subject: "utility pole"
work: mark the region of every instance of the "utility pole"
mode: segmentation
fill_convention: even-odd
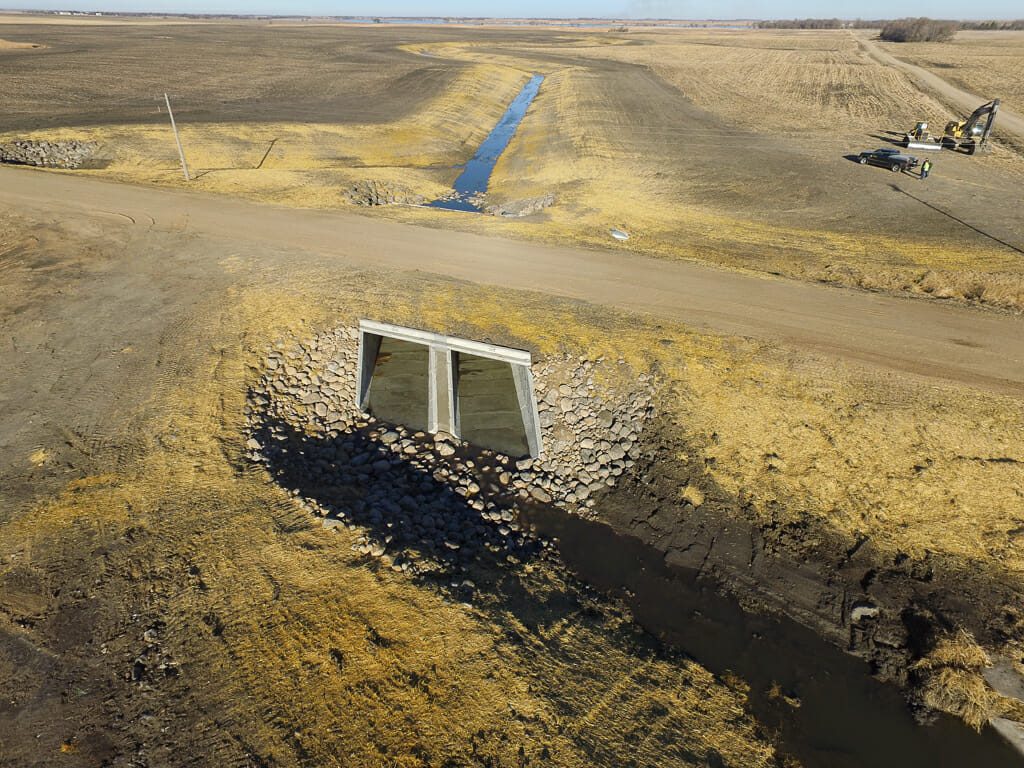
[[[178,134],[169,99],[168,94],[164,94],[166,104],[172,127],[175,137],[180,158],[186,180],[188,182],[190,181],[190,177],[181,142]]]

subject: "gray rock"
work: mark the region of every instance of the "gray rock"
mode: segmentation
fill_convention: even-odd
[[[877,617],[880,612],[880,608],[872,603],[866,602],[856,602],[852,608],[850,614],[850,619],[852,623],[857,623],[863,620]]]

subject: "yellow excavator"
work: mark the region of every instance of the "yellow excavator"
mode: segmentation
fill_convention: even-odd
[[[977,108],[966,120],[948,122],[941,137],[931,137],[928,131],[928,123],[923,121],[916,124],[915,128],[904,135],[904,144],[908,149],[929,150],[939,151],[943,148],[964,151],[968,154],[973,154],[979,149],[986,147],[1000,103],[999,99],[995,99]]]

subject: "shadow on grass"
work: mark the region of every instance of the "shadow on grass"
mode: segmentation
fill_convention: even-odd
[[[260,169],[269,155],[278,140],[279,139],[275,138],[270,141],[268,146],[264,154],[257,165],[256,164],[255,169]]]
[[[267,418],[256,436],[276,480],[286,489],[316,503],[329,519],[343,521],[375,542],[374,552],[364,552],[368,566],[407,571],[409,577],[458,601],[469,601],[523,666],[532,669],[543,697],[568,718],[595,689],[656,690],[660,683],[628,671],[665,663],[676,683],[687,678],[683,653],[692,654],[702,666],[726,679],[734,672],[749,685],[748,704],[761,724],[773,730],[782,749],[809,765],[857,766],[954,765],[967,764],[1008,765],[1012,751],[996,737],[979,735],[949,718],[929,730],[918,727],[898,690],[871,679],[863,662],[845,654],[808,629],[787,620],[747,613],[714,582],[692,571],[668,566],[663,552],[602,523],[585,520],[550,505],[521,505],[494,476],[503,467],[492,453],[460,453],[442,460],[421,450],[408,453],[382,441],[383,424],[332,436],[312,436]],[[660,729],[682,737],[680,713],[633,712],[625,700],[617,708],[623,728]],[[573,728],[578,746],[615,764],[626,755],[601,745],[590,728]],[[719,755],[708,748],[702,760],[714,766]]]
[[[869,137],[892,145],[902,147],[904,146],[903,138],[904,134],[888,131],[881,133],[868,134]]]
[[[905,190],[896,184],[892,184],[891,187],[897,192],[907,196],[924,206],[956,222],[966,228],[991,240],[1017,253],[1024,255],[1024,249],[1014,245],[991,234],[967,222],[953,214]]]

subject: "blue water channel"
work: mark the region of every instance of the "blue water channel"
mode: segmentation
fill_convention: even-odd
[[[484,141],[455,182],[453,188],[456,194],[455,198],[438,200],[429,203],[429,207],[463,211],[481,211],[480,207],[469,201],[472,197],[486,193],[491,173],[498,159],[507,147],[527,110],[537,94],[544,77],[536,73],[525,85],[509,106],[503,116]]]

